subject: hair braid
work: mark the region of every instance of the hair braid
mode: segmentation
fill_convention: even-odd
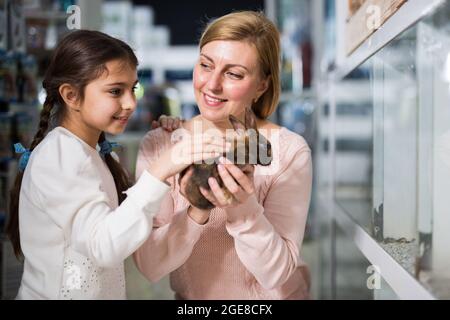
[[[10,213],[6,227],[6,232],[11,240],[16,257],[19,258],[22,256],[22,252],[20,244],[19,219],[18,209],[19,205],[19,197],[23,176],[23,172],[18,172],[13,187],[10,192],[9,212]],[[40,121],[38,130],[34,137],[29,150],[33,150],[44,138],[48,129],[51,113],[54,105],[53,100],[50,96],[47,96],[42,110],[40,114]]]
[[[126,196],[123,192],[130,188],[132,184],[127,173],[120,164],[120,163],[115,160],[110,153],[105,154],[105,161],[108,167],[112,174],[115,184],[118,195],[119,204],[123,202],[126,198]],[[104,131],[100,135],[98,143],[101,143],[106,140]]]

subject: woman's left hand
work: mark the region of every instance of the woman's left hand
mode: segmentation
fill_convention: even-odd
[[[209,178],[208,182],[211,189],[211,191],[201,188],[200,189],[201,193],[213,204],[217,207],[224,208],[235,207],[245,202],[250,196],[254,194],[254,185],[253,181],[254,169],[254,165],[249,164],[241,168],[239,168],[228,160],[229,159],[222,158],[223,161],[218,165],[219,174],[224,182],[224,186],[228,189],[232,197],[228,199],[215,178]]]

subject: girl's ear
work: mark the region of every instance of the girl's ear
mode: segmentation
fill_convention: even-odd
[[[79,112],[79,104],[78,93],[76,89],[72,85],[65,83],[59,87],[59,92],[66,105],[72,110],[78,112]]]

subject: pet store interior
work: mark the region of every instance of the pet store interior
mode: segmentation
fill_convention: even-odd
[[[198,42],[201,30],[209,20],[236,10],[260,10],[275,23],[281,34],[281,95],[278,107],[270,120],[304,137],[311,149],[313,165],[313,190],[301,253],[311,272],[311,298],[319,300],[371,300],[450,299],[450,198],[447,193],[450,188],[450,0],[200,0],[196,1],[118,0],[0,0],[0,299],[15,299],[21,280],[23,263],[15,258],[10,242],[4,231],[8,216],[9,192],[13,184],[19,158],[12,146],[18,142],[28,146],[35,132],[45,97],[42,80],[52,52],[59,40],[74,29],[98,30],[123,40],[132,46],[139,60],[138,73],[137,108],[124,133],[114,138],[123,148],[117,153],[128,172],[133,174],[140,140],[162,114],[188,119],[198,114],[192,84],[192,71],[198,57]],[[168,275],[154,284],[142,277],[130,256],[125,262],[127,299],[174,300]]]

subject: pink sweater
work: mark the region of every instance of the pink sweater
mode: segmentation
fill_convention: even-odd
[[[309,147],[303,138],[283,127],[279,132],[279,140],[270,138],[275,159],[269,167],[256,166],[254,180],[256,193],[240,206],[225,209],[215,208],[211,212],[209,221],[204,225],[197,224],[186,214],[189,204],[179,192],[178,176],[170,178],[171,191],[162,202],[160,210],[154,220],[154,228],[149,238],[133,256],[140,271],[151,281],[156,281],[170,273],[170,282],[177,299],[309,299],[309,273],[307,267],[300,257],[300,250],[306,222],[310,199],[312,180],[312,167]],[[150,166],[160,153],[170,145],[170,133],[157,129],[149,132],[142,140],[137,161],[136,177],[140,176],[144,169]]]

